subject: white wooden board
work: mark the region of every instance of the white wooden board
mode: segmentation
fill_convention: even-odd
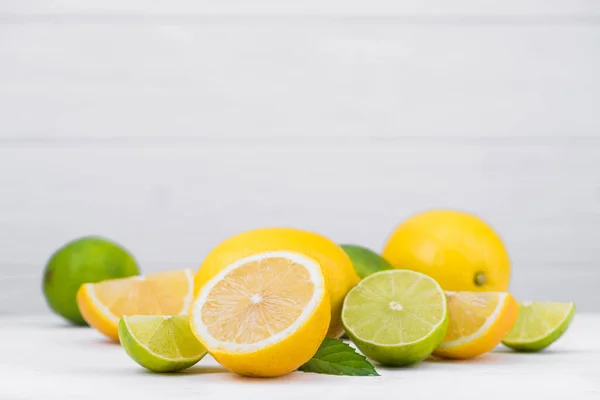
[[[310,1],[306,2],[172,1],[18,1],[3,0],[0,4],[0,295],[0,314],[46,311],[40,291],[41,270],[50,253],[66,241],[92,232],[108,236],[131,248],[146,273],[167,268],[197,267],[210,248],[229,235],[258,226],[289,225],[316,230],[340,242],[359,242],[378,250],[393,227],[411,214],[432,207],[451,207],[475,212],[490,222],[504,237],[515,265],[511,290],[521,298],[575,300],[584,311],[600,308],[597,232],[600,221],[600,74],[600,3],[593,1],[389,1]]]

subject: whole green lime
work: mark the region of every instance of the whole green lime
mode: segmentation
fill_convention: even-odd
[[[356,245],[351,245],[345,244],[341,246],[351,260],[355,270],[361,279],[376,272],[393,269],[390,263],[381,256],[368,248]]]
[[[46,265],[43,277],[43,292],[48,304],[53,311],[77,325],[86,325],[76,303],[76,294],[80,286],[85,283],[91,283],[111,279],[133,276],[139,274],[137,263],[129,252],[117,244],[105,238],[89,236],[72,241],[57,250],[51,257]]]

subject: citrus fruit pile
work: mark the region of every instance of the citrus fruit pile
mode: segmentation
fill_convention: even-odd
[[[119,341],[127,354],[140,365],[154,372],[174,372],[193,366],[208,353],[224,367],[240,375],[263,377],[281,376],[297,370],[342,375],[378,375],[370,360],[384,365],[400,367],[417,363],[431,356],[452,359],[473,358],[491,351],[501,343],[518,351],[540,351],[556,341],[566,330],[574,314],[574,303],[519,302],[509,293],[510,261],[503,243],[494,230],[479,218],[464,212],[437,210],[415,215],[398,226],[388,239],[381,255],[363,246],[336,243],[316,233],[292,228],[266,228],[243,232],[220,243],[206,256],[197,272],[187,269],[140,275],[135,260],[125,249],[107,239],[86,237],[68,244],[51,256],[44,277],[44,292],[51,309],[76,324],[87,323],[112,340]],[[360,353],[338,339],[344,332]]]

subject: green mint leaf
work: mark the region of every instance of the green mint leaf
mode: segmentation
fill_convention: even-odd
[[[373,365],[362,355],[358,353],[349,345],[338,339],[325,338],[314,356],[306,363],[299,368],[300,371],[334,375],[359,376],[379,376]]]

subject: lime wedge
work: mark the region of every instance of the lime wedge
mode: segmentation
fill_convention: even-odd
[[[406,270],[388,270],[375,273],[365,278],[347,294],[343,305],[342,320],[349,337],[364,355],[384,365],[401,366],[413,364],[426,358],[442,341],[445,335],[448,323],[448,315],[446,299],[443,291],[435,280],[423,274]]]
[[[119,338],[122,345],[128,355],[141,366],[155,372],[176,372],[192,366],[202,359],[207,352],[192,333],[187,316],[155,316],[138,315],[134,316],[123,316],[119,322],[118,327]]]
[[[519,310],[517,320],[512,329],[502,342],[506,346],[518,351],[523,351],[530,352],[539,351],[549,346],[554,342],[559,339],[569,326],[575,311],[575,307],[574,303],[543,302],[523,302],[519,304]]]

